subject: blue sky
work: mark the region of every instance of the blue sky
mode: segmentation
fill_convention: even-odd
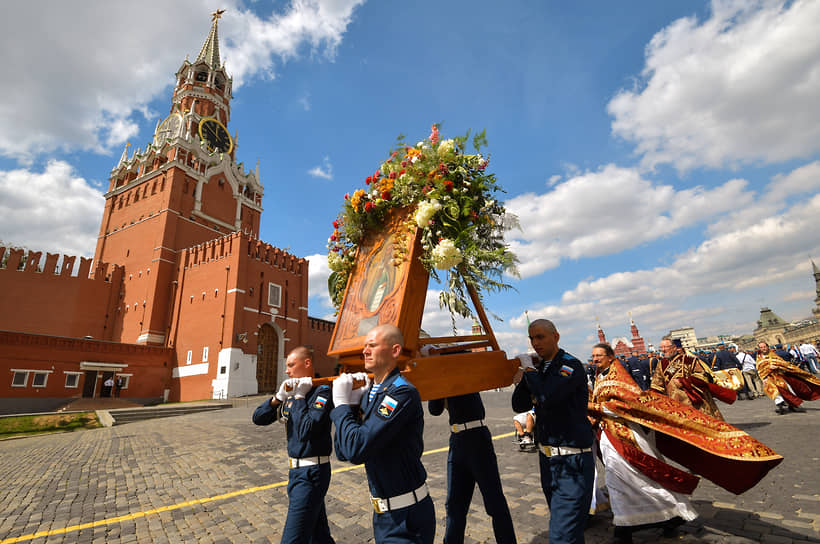
[[[74,5],[37,1],[7,5],[0,26],[0,44],[5,56],[0,105],[0,241],[31,248],[92,256],[109,175],[127,141],[140,148],[151,140],[158,120],[168,114],[174,74],[186,55],[195,57],[207,34],[213,9],[227,9],[219,25],[221,56],[235,81],[230,132],[239,134],[237,157],[250,170],[259,161],[264,193],[261,239],[311,260],[311,316],[332,315],[326,293],[325,245],[344,193],[354,191],[378,167],[399,133],[414,141],[429,135],[430,124],[440,121],[444,138],[486,128],[491,169],[505,190],[508,210],[519,217],[522,230],[510,232],[509,241],[521,260],[521,279],[509,278],[517,290],[487,297],[486,308],[503,319],[493,329],[510,355],[527,350],[524,312],[556,321],[565,348],[585,360],[596,340],[596,318],[610,338],[629,335],[629,312],[648,341],[655,343],[672,328],[694,326],[698,336],[751,333],[761,306],[769,306],[787,320],[809,316],[815,294],[809,258],[820,259],[820,33],[815,32],[820,9],[818,2],[489,2],[380,2],[303,0],[296,2],[181,1],[170,3],[148,0],[140,3],[90,2]],[[431,332],[445,333],[450,319],[430,303],[422,326]]]

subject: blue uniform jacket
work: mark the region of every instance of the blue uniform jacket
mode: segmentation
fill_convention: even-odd
[[[415,387],[394,369],[384,381],[371,403],[366,392],[362,398],[361,415],[356,406],[346,405],[335,407],[330,414],[336,427],[335,446],[337,458],[357,464],[364,463],[372,497],[388,498],[403,494],[419,488],[426,481],[426,472],[420,460],[423,449],[423,411],[419,394]]]
[[[588,389],[585,371],[581,362],[571,355],[559,349],[552,361],[540,363],[536,371],[526,372],[512,394],[512,407],[514,412],[519,413],[529,411],[534,405],[536,416],[536,427],[538,442],[543,445],[585,448],[590,447],[593,441],[593,434],[591,425],[587,418]]]
[[[734,368],[740,369],[742,366],[735,355],[728,351],[724,350],[718,350],[713,357],[712,370],[724,370]]]
[[[485,415],[485,409],[479,393],[472,393],[463,395],[441,399],[432,400],[428,401],[428,410],[431,415],[437,416],[441,415],[446,407],[448,411],[449,419],[449,424],[465,423],[471,421],[484,419]]]
[[[269,400],[259,406],[253,414],[253,422],[258,425],[267,425],[279,419],[283,416],[287,417],[286,428],[288,442],[287,447],[288,456],[294,458],[305,458],[323,456],[329,456],[332,450],[330,413],[333,407],[331,389],[327,384],[314,388],[303,398],[298,399],[291,397],[277,408],[272,407]]]

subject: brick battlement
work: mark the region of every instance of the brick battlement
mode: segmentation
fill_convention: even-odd
[[[180,261],[184,268],[206,264],[211,261],[225,258],[240,251],[254,260],[267,263],[277,268],[296,274],[306,274],[307,260],[293,255],[288,252],[240,232],[236,232],[183,250]]]
[[[9,255],[4,267],[0,265],[0,273],[9,272],[29,275],[41,274],[43,278],[52,277],[59,277],[66,278],[73,277],[110,282],[120,282],[123,272],[122,267],[101,262],[97,262],[92,275],[91,270],[93,259],[81,257],[76,274],[73,274],[77,257],[75,256],[63,255],[60,263],[60,254],[47,253],[44,267],[40,270],[39,265],[42,259],[42,251],[31,251],[26,255],[25,250],[17,248],[8,248],[0,246],[0,264],[6,255]]]
[[[335,326],[335,322],[309,316],[308,318],[311,331],[318,331],[332,333]]]

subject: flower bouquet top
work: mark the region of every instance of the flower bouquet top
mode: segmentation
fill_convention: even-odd
[[[445,286],[440,296],[440,305],[447,308],[452,315],[471,316],[466,283],[474,287],[477,293],[507,289],[511,286],[503,282],[503,273],[517,274],[515,266],[517,260],[504,243],[503,233],[517,224],[495,197],[500,189],[493,174],[487,172],[488,159],[482,156],[479,149],[487,143],[483,131],[472,138],[475,154],[465,154],[465,144],[470,135],[441,141],[438,125],[433,125],[431,135],[414,146],[405,144],[400,135],[396,147],[374,173],[365,179],[366,187],[345,195],[342,209],[333,224],[334,230],[328,241],[329,291],[335,307],[339,308],[356,257],[358,246],[368,232],[382,230],[387,213],[396,208],[414,209],[407,220],[421,231],[422,254],[420,258],[429,275]],[[392,257],[394,266],[400,265],[405,255],[398,248]]]

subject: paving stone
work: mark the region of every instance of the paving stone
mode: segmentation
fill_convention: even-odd
[[[260,544],[279,541],[287,509],[286,485],[195,504],[184,503],[257,487],[285,483],[287,478],[284,425],[257,427],[249,419],[258,402],[249,402],[247,406],[215,412],[133,423],[125,426],[0,442],[0,482],[0,540],[97,522],[98,526],[23,541],[34,543],[160,543],[195,542]],[[816,441],[795,439],[820,426],[820,403],[808,403],[806,414],[775,415],[767,398],[720,406],[728,421],[739,426],[786,457],[756,488],[737,497],[703,479],[691,498],[701,517],[683,526],[677,538],[663,539],[658,531],[636,532],[635,543],[728,544],[820,542],[820,494],[820,472],[808,460],[816,458]],[[520,543],[533,544],[548,543],[549,512],[538,480],[538,453],[520,452],[509,436],[494,441],[504,487]],[[334,473],[326,502],[331,532],[339,544],[372,542],[371,511],[364,471],[361,467]],[[447,454],[445,450],[423,456],[437,518],[436,542],[441,542],[444,533]],[[512,430],[509,391],[483,393],[492,435],[506,435]],[[476,490],[469,514],[465,543],[493,542],[492,525],[483,508],[480,492]],[[425,445],[430,452],[447,446],[449,435],[446,418],[426,416]],[[612,542],[611,512],[593,516],[584,537],[589,544]],[[119,521],[107,521],[160,508],[171,509]],[[331,467],[337,471],[351,466],[334,459]]]

